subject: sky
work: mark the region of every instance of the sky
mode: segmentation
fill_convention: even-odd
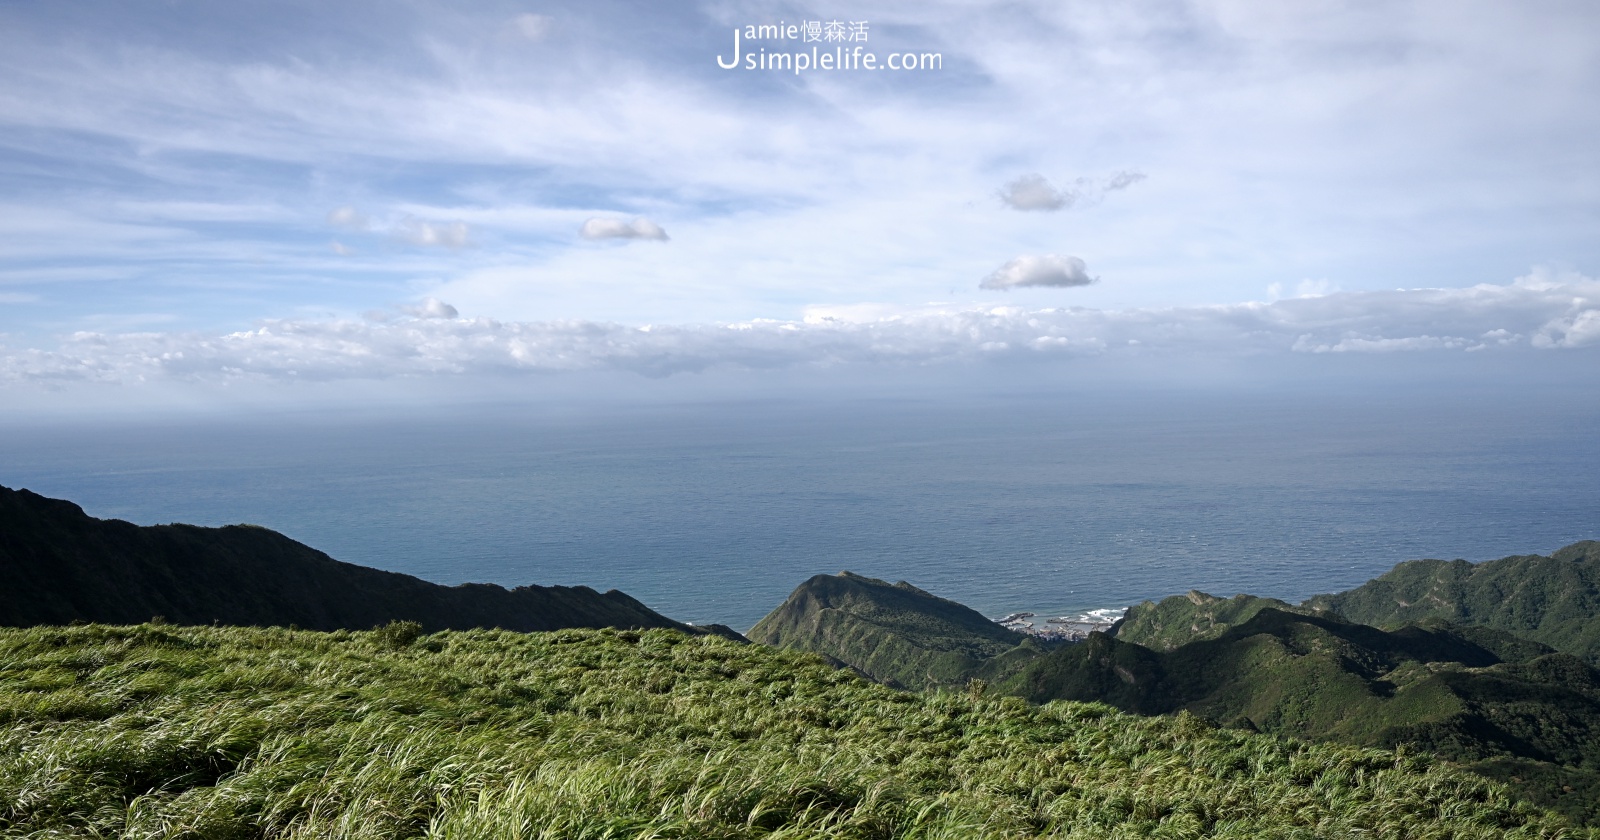
[[[1594,2],[1128,0],[983,3],[512,2],[91,0],[69,3],[0,3],[0,399],[14,408],[229,400],[244,392],[289,401],[319,394],[701,388],[721,375],[745,383],[790,375],[851,379],[958,370],[979,378],[1224,366],[1242,358],[1311,376],[1359,356],[1366,370],[1425,365],[1509,377],[1600,368],[1600,11]]]

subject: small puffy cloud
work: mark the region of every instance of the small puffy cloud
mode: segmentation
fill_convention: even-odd
[[[333,226],[350,230],[366,230],[369,226],[369,220],[352,206],[343,206],[330,211],[327,217],[327,222]]]
[[[637,218],[631,221],[612,219],[592,218],[583,223],[580,234],[583,238],[592,240],[609,239],[636,239],[665,241],[670,238],[659,225],[645,218]]]
[[[459,317],[459,312],[454,306],[432,297],[427,297],[418,306],[404,307],[404,311],[418,318],[425,319],[454,319]]]
[[[352,249],[338,241],[336,240],[330,242],[330,248],[336,255],[343,256],[348,256],[355,252]]]
[[[1099,279],[1088,276],[1085,262],[1076,256],[1051,255],[1022,256],[1008,262],[987,277],[979,284],[979,288],[1006,290],[1021,287],[1071,287],[1088,285]]]
[[[460,248],[469,244],[469,227],[463,222],[458,221],[446,223],[432,222],[408,217],[396,226],[395,232],[402,240],[415,245]]]
[[[1056,211],[1072,205],[1078,196],[1073,192],[1059,190],[1040,174],[1032,173],[1020,177],[1006,185],[998,193],[1002,202],[1013,209],[1024,211]]]
[[[1116,173],[1105,182],[1103,190],[1108,193],[1124,189],[1147,178],[1144,173],[1130,170],[1124,170]]]
[[[531,13],[524,13],[513,18],[510,23],[511,29],[518,35],[530,41],[542,40],[551,30],[553,21],[549,16]]]

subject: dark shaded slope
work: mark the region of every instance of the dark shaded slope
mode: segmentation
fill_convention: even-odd
[[[684,627],[619,591],[600,593],[586,587],[520,587],[509,590],[485,583],[446,587],[405,575],[344,563],[268,529],[245,525],[211,528],[182,525],[139,527],[123,521],[94,519],[73,503],[0,487],[0,625],[22,626],[82,621],[115,624],[141,623],[157,616],[178,624],[296,625],[309,629],[365,629],[394,620],[414,620],[430,630],[484,627],[531,631],[576,627]]]
[[[1401,563],[1387,573],[1355,589],[1337,594],[1316,596],[1304,603],[1309,608],[1334,611],[1353,621],[1388,628],[1429,618],[1491,627],[1541,642],[1600,665],[1600,542],[1586,541],[1563,548],[1550,556],[1522,555],[1476,564],[1463,561],[1420,560]]]
[[[996,624],[968,607],[930,594],[903,581],[893,584],[841,571],[838,575],[818,575],[800,585],[787,600],[745,634],[753,641],[777,647],[818,653],[855,668],[876,680],[895,686],[918,688],[962,684],[974,676],[988,676],[1012,670],[1042,650],[1029,637]]]

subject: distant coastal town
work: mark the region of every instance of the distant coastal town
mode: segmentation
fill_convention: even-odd
[[[1046,640],[1060,642],[1080,642],[1086,639],[1091,632],[1109,630],[1126,612],[1126,608],[1106,608],[1068,616],[1049,618],[1041,622],[1032,621],[1037,615],[1032,612],[1015,612],[994,620],[1000,625],[1014,631],[1029,634]]]

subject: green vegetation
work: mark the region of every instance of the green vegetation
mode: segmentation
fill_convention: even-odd
[[[894,584],[845,572],[835,575],[818,575],[800,585],[781,606],[758,622],[746,635],[751,641],[786,649],[814,652],[857,669],[876,680],[892,686],[922,689],[943,686],[960,686],[975,677],[992,678],[1010,673],[1043,650],[1031,637],[999,626],[966,606],[930,594],[903,581]]]
[[[404,575],[343,563],[271,530],[252,526],[205,528],[186,525],[139,527],[126,522],[94,519],[69,502],[0,487],[0,626],[24,626],[86,622],[133,624],[159,616],[175,624],[292,625],[315,629],[363,629],[396,620],[417,622],[426,630],[496,627],[525,631],[580,627],[684,627],[617,590],[602,594],[586,587],[521,587],[511,590],[485,583],[446,587]],[[710,630],[736,636],[724,627]]]
[[[1193,641],[1216,638],[1232,627],[1248,621],[1263,609],[1270,608],[1288,612],[1309,612],[1279,600],[1242,594],[1226,599],[1192,590],[1185,595],[1168,597],[1158,602],[1146,601],[1130,608],[1111,634],[1121,641],[1133,643],[1158,651],[1169,651]]]
[[[1559,818],[1516,801],[1504,788],[1434,763],[1427,756],[1303,743],[1212,727],[1193,715],[1139,719],[1096,704],[1056,703],[1040,707],[978,691],[914,695],[873,684],[811,656],[674,631],[569,630],[532,634],[480,630],[416,636],[403,624],[378,632],[155,626],[0,630],[0,837],[276,838],[985,838],[1497,838],[1578,836]]]
[[[998,689],[1041,702],[1056,699],[1104,701],[1127,711],[1155,714],[1186,710],[1239,727],[1323,741],[1424,750],[1507,782],[1534,801],[1558,808],[1587,823],[1600,820],[1600,740],[1600,674],[1573,657],[1487,628],[1462,628],[1439,622],[1387,632],[1328,616],[1310,616],[1262,608],[1253,618],[1216,636],[1162,653],[1099,634],[1085,644],[1057,650],[1029,665]]]
[[[971,684],[1040,703],[1057,700],[1106,703],[1128,712],[1150,715],[1190,712],[1232,727],[1325,742],[1422,750],[1508,784],[1531,801],[1559,809],[1584,824],[1600,824],[1600,675],[1578,659],[1499,630],[1432,620],[1387,631],[1347,621],[1337,615],[1247,596],[1223,599],[1196,592],[1135,608],[1112,636],[1094,633],[1088,642],[1046,650],[968,609],[903,583],[894,585],[846,574],[813,578],[750,632],[755,641],[818,653],[885,683],[921,688]]]
[[[1386,574],[1346,593],[1316,596],[1305,603],[1307,607],[1337,612],[1350,620],[1381,627],[1393,627],[1430,618],[1494,628],[1541,642],[1600,666],[1600,542],[1585,541],[1564,548],[1547,557],[1537,555],[1515,556],[1477,564],[1462,561],[1418,560],[1399,564]]]

